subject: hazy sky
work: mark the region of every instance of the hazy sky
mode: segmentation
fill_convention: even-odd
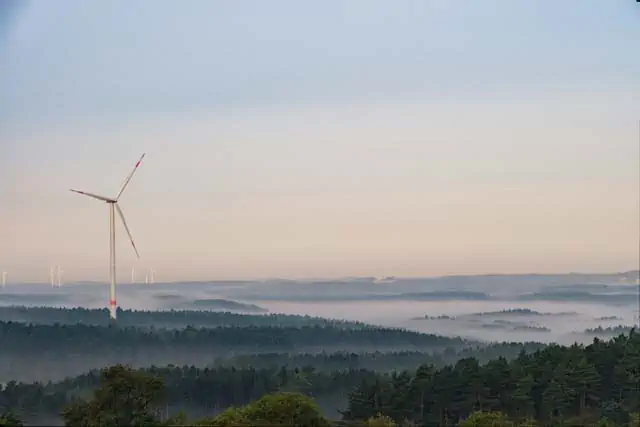
[[[127,278],[133,265],[158,270],[158,280],[365,275],[435,275],[451,273],[609,271],[630,270],[638,266],[640,138],[640,4],[630,0],[464,1],[204,1],[8,2],[0,12],[0,264],[13,280],[47,280],[49,265],[62,264],[67,279],[108,279],[108,206],[69,192],[70,187],[113,196],[142,151],[149,154],[121,201],[142,257],[138,262],[118,223],[118,260],[120,280]]]

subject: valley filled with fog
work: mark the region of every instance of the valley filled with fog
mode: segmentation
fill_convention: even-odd
[[[376,284],[373,278],[349,278],[338,280],[316,280],[298,281],[290,280],[181,282],[146,284],[118,284],[118,302],[122,309],[145,310],[199,310],[259,314],[276,313],[304,315],[363,322],[379,326],[398,327],[419,332],[484,341],[527,341],[569,343],[591,341],[594,336],[609,337],[621,330],[617,326],[632,326],[636,321],[639,301],[634,272],[608,275],[532,275],[456,276],[416,279],[397,279],[394,283]],[[108,295],[108,285],[104,283],[67,283],[58,289],[46,284],[13,284],[0,291],[0,306],[104,308]],[[19,320],[3,314],[1,321]]]
[[[504,364],[521,357],[538,357],[548,343],[590,343],[597,337],[606,339],[625,334],[630,338],[639,302],[637,272],[606,275],[455,276],[438,278],[379,280],[372,278],[348,278],[337,280],[288,280],[184,282],[118,285],[117,299],[120,305],[116,325],[111,324],[106,306],[109,285],[95,282],[68,283],[56,288],[44,283],[10,283],[0,290],[0,402],[15,408],[22,418],[34,424],[61,425],[60,411],[78,395],[88,395],[100,382],[99,369],[120,364],[161,375],[168,387],[167,412],[184,411],[189,417],[214,416],[231,405],[243,405],[271,391],[296,390],[312,394],[326,417],[340,419],[340,409],[351,405],[350,392],[367,380],[412,371],[428,365],[436,369],[462,368],[470,360],[483,365],[501,357]],[[203,392],[203,378],[207,378],[207,392]]]

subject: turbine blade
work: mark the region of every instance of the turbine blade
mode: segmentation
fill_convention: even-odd
[[[140,256],[137,249],[127,224],[123,213],[118,203],[115,203],[115,206],[121,219],[130,241],[136,254],[139,260]]]
[[[141,163],[146,154],[147,153],[143,153],[131,172],[127,177],[124,182],[118,194],[115,199],[117,201],[120,197],[129,183],[137,169]]]
[[[70,189],[70,191],[83,195],[91,197],[102,201],[109,202],[113,202],[116,200],[102,196],[78,190],[72,189]]]

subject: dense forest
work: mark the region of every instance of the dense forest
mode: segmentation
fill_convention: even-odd
[[[523,352],[511,361],[499,357],[483,365],[474,358],[465,358],[439,369],[427,363],[416,369],[383,373],[362,369],[320,372],[309,366],[298,369],[215,368],[207,369],[168,367],[136,371],[118,366],[54,384],[7,384],[0,395],[0,404],[14,416],[26,420],[60,412],[66,425],[82,425],[85,419],[141,417],[147,421],[137,425],[251,425],[264,416],[279,417],[279,421],[270,419],[270,425],[392,425],[396,424],[434,426],[525,426],[635,426],[640,412],[640,335],[634,330],[628,335],[621,335],[608,341],[596,339],[589,346],[575,345],[568,347],[552,345],[529,354]],[[106,393],[104,387],[126,387],[127,393]],[[126,399],[121,405],[105,404],[97,400]],[[188,414],[175,417],[179,408],[185,409]],[[266,411],[269,401],[276,406]],[[322,415],[317,404],[325,408]]]
[[[123,326],[152,326],[158,328],[175,328],[180,329],[188,326],[197,327],[238,326],[287,326],[292,327],[315,326],[329,326],[356,329],[370,326],[360,322],[338,320],[307,316],[279,314],[242,314],[218,311],[196,310],[173,310],[159,311],[127,310],[117,309],[118,325]],[[47,307],[0,306],[0,321],[10,321],[45,325],[60,324],[72,325],[79,323],[87,325],[105,326],[109,325],[108,309],[65,308]]]
[[[494,358],[503,357],[509,360],[514,359],[522,352],[531,353],[546,346],[540,343],[530,342],[528,343],[496,343],[484,346],[474,346],[461,349],[448,348],[444,351],[431,353],[414,351],[358,353],[347,352],[303,354],[264,353],[223,358],[216,360],[215,366],[270,368],[282,366],[295,367],[313,366],[317,371],[328,371],[348,369],[368,369],[382,372],[394,370],[414,369],[423,364],[431,364],[438,367],[453,363],[462,358],[473,357],[484,363]]]
[[[142,368],[153,365],[191,365],[200,367],[220,365],[243,366],[254,363],[258,366],[271,366],[290,363],[292,357],[309,358],[312,354],[342,352],[358,354],[357,362],[364,367],[382,370],[397,369],[411,369],[425,362],[441,365],[472,354],[484,361],[491,357],[515,357],[520,350],[532,351],[541,348],[543,344],[531,343],[480,344],[464,340],[395,329],[371,327],[353,329],[330,326],[281,327],[277,326],[222,326],[211,328],[159,329],[155,328],[105,327],[80,324],[70,325],[35,325],[16,322],[0,322],[0,382],[15,381],[54,381],[106,366],[120,363]],[[347,363],[338,358],[340,366],[335,369],[354,367],[353,358]],[[328,359],[320,354],[319,359],[324,363]]]
[[[101,310],[4,307],[0,313],[13,321],[0,321],[0,407],[0,425],[13,423],[17,417],[31,423],[79,425],[90,405],[83,400],[97,397],[112,371],[131,380],[136,378],[161,384],[162,393],[151,417],[154,423],[180,411],[203,425],[251,425],[249,413],[261,405],[256,402],[302,399],[318,410],[318,425],[407,424],[430,426],[483,425],[490,417],[499,425],[515,425],[535,418],[541,426],[579,426],[606,419],[612,425],[629,425],[640,408],[640,334],[633,329],[607,341],[596,339],[588,346],[576,345],[569,347],[531,343],[489,344],[358,323],[289,315],[253,315],[192,311],[143,312],[120,311],[128,325],[104,325],[107,313]],[[186,422],[182,415],[171,422]]]
[[[181,367],[149,368],[142,370],[164,378],[170,398],[168,402],[171,407],[189,408],[191,412],[209,414],[232,404],[244,404],[265,393],[280,390],[302,390],[320,398],[319,402],[326,411],[335,415],[338,407],[345,404],[348,392],[364,378],[371,377],[381,373],[399,370],[414,370],[419,366],[425,364],[441,367],[472,354],[482,361],[504,356],[513,360],[521,351],[533,352],[543,346],[532,342],[526,345],[514,344],[497,344],[482,348],[468,348],[456,353],[452,351],[434,355],[420,352],[307,354],[291,355],[277,353],[240,356],[219,361],[219,366],[209,368]],[[98,385],[100,372],[95,370],[88,373],[56,383],[43,383],[26,384],[13,381],[8,383],[0,401],[25,414],[57,414],[62,405],[69,399],[84,394]],[[203,394],[193,392],[199,387],[206,387]],[[215,383],[213,390],[208,382]]]
[[[629,335],[621,335],[608,341],[596,339],[589,346],[575,345],[568,347],[553,345],[531,354],[522,354],[512,361],[499,358],[482,365],[474,358],[461,359],[454,365],[439,369],[426,365],[413,372],[400,372],[363,382],[350,395],[348,408],[344,413],[346,420],[361,420],[380,413],[398,421],[408,419],[426,425],[454,425],[476,411],[499,411],[517,420],[536,419],[548,425],[567,425],[580,426],[603,417],[618,425],[626,425],[631,419],[631,414],[640,412],[640,334],[633,329]]]
[[[356,329],[348,329],[329,326],[313,326],[291,327],[265,326],[196,328],[190,327],[178,330],[149,328],[141,329],[130,327],[104,327],[79,324],[73,325],[36,325],[13,322],[0,322],[0,382],[11,379],[26,380],[41,380],[58,379],[108,365],[120,363],[130,364],[135,367],[172,364],[201,366],[211,363],[217,357],[266,352],[293,353],[329,351],[356,351],[360,352],[377,351],[413,350],[430,351],[444,350],[448,347],[461,348],[468,345],[462,339],[423,334],[396,329],[372,327]]]

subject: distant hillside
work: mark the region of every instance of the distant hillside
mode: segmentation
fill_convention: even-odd
[[[628,292],[622,293],[595,293],[584,291],[561,290],[559,291],[546,291],[536,292],[519,296],[518,299],[522,301],[570,301],[591,302],[618,305],[637,304],[638,294],[630,292],[630,288]]]
[[[502,317],[525,316],[569,316],[576,315],[576,312],[544,313],[529,309],[525,308],[517,308],[513,309],[507,309],[498,311],[486,312],[480,312],[471,314],[466,316],[491,317]]]
[[[599,327],[587,329],[583,332],[590,335],[609,336],[613,336],[623,334],[627,334],[635,327],[631,326],[619,325],[617,326],[605,328]]]
[[[252,304],[241,303],[236,301],[221,299],[197,299],[190,304],[196,308],[205,308],[210,310],[227,311],[233,311],[251,313],[265,313],[269,311],[262,307]]]
[[[11,322],[0,322],[0,383],[10,380],[55,380],[112,364],[122,363],[138,367],[169,364],[205,366],[220,358],[226,358],[244,354],[271,353],[370,352],[416,351],[425,352],[443,351],[448,348],[453,351],[480,344],[473,341],[426,334],[399,329],[365,326],[358,328],[346,328],[338,324],[334,326],[327,321],[324,325],[304,326],[259,326],[255,324],[243,326],[224,326],[204,328],[167,329],[127,327],[122,325],[104,327],[81,324],[69,324],[39,325]]]
[[[299,294],[290,294],[284,293],[276,295],[270,295],[255,293],[241,293],[242,297],[246,299],[274,300],[283,301],[299,301],[303,302],[312,301],[417,301],[468,300],[490,300],[491,296],[483,292],[467,291],[463,290],[453,291],[404,292],[402,293],[367,293],[350,294],[344,293],[328,293],[323,295],[298,293]]]
[[[365,323],[307,316],[280,314],[243,314],[219,311],[199,310],[167,310],[163,311],[129,310],[118,309],[118,325],[122,327],[146,327],[182,329],[188,326],[201,327],[235,326],[239,327],[272,326],[329,326],[354,329],[366,327]],[[0,308],[0,321],[8,321],[49,325],[57,323],[71,325],[79,323],[87,325],[109,326],[109,318],[107,309],[36,307],[10,306]]]

